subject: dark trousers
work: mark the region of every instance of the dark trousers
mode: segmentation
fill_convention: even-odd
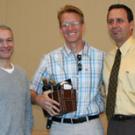
[[[135,135],[135,119],[131,119],[129,120],[110,120],[109,123],[108,128],[107,135]]]

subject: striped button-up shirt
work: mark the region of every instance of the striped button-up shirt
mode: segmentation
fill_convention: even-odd
[[[83,50],[81,51],[81,55],[82,57],[80,62],[82,66],[82,70],[78,72],[78,68],[77,57],[70,49],[69,50],[65,44],[64,47],[61,47],[51,52],[44,56],[38,69],[34,77],[32,84],[32,89],[34,89],[38,94],[42,94],[42,89],[43,85],[42,78],[46,78],[54,80],[58,83],[68,79],[71,79],[72,83],[74,89],[76,89],[77,95],[77,111],[71,113],[65,114],[61,117],[68,118],[76,118],[82,116],[99,114],[99,113],[104,111],[104,105],[103,98],[101,95],[100,90],[102,81],[102,77],[103,63],[104,53],[101,51],[90,46],[88,45],[90,44],[85,43]]]

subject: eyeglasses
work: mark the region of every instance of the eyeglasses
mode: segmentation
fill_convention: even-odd
[[[77,66],[78,72],[81,71],[82,71],[82,64],[81,63],[82,57],[79,53],[77,56]]]
[[[79,26],[81,23],[78,21],[75,21],[71,22],[63,22],[61,26],[63,27],[61,28],[66,28],[70,26],[75,27],[75,26]]]

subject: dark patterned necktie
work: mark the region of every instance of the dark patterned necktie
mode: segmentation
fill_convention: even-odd
[[[121,59],[121,53],[119,49],[118,49],[116,54],[114,64],[113,64],[110,76],[108,90],[107,100],[106,107],[106,112],[108,120],[109,120],[111,119],[113,115],[115,110],[116,96],[117,88],[118,80],[118,76],[119,70]]]

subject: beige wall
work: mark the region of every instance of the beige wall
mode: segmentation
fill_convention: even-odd
[[[15,34],[16,49],[14,55],[14,62],[20,65],[25,68],[28,73],[29,78],[31,79],[37,67],[42,56],[49,51],[62,45],[63,40],[59,32],[57,17],[57,10],[65,4],[73,4],[79,7],[83,10],[85,17],[86,25],[86,29],[85,33],[84,38],[88,41],[94,46],[103,50],[107,51],[112,47],[111,45],[112,43],[107,32],[106,23],[106,14],[108,6],[113,3],[118,2],[118,0],[0,0],[0,24],[3,23],[10,25],[13,29]],[[121,2],[128,4],[135,12],[135,4],[134,0],[121,0]]]
[[[42,56],[49,51],[60,46],[64,42],[59,32],[57,18],[57,12],[59,8],[66,4],[73,4],[81,8],[85,15],[86,26],[86,30],[84,38],[94,46],[103,50],[107,51],[112,48],[112,42],[109,37],[107,32],[106,23],[106,14],[108,6],[113,3],[120,2],[124,3],[130,6],[135,13],[135,0],[0,0],[0,24],[8,24],[13,28],[15,36],[16,48],[14,56],[14,63],[21,65],[27,72],[29,79],[31,79],[39,63]],[[33,112],[36,124],[34,126],[35,129],[43,129],[44,125],[44,120],[41,111],[38,107],[33,107],[34,111]]]

